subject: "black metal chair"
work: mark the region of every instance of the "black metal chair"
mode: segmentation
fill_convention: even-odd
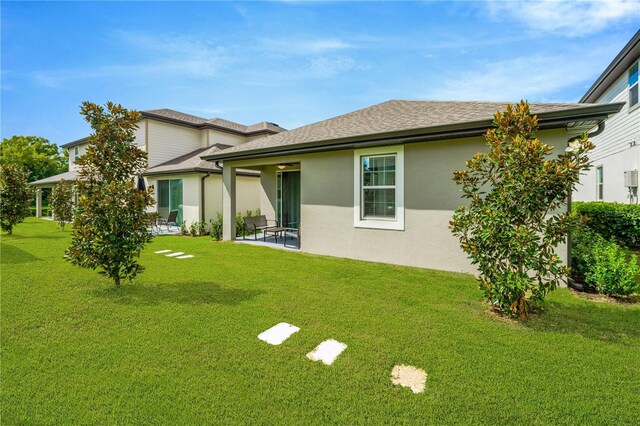
[[[170,212],[168,218],[166,219],[158,218],[157,225],[160,226],[166,226],[168,233],[170,230],[170,226],[174,226],[179,227],[177,223],[177,218],[178,212],[179,211],[175,210]]]

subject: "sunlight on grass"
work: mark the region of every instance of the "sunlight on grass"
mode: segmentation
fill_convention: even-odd
[[[106,423],[154,424],[267,423],[307,424],[402,423],[515,423],[524,420],[534,423],[633,423],[637,418],[640,337],[640,306],[596,303],[576,297],[563,289],[552,294],[540,313],[526,323],[503,321],[490,315],[473,278],[468,275],[308,255],[240,244],[211,242],[208,238],[158,237],[144,252],[140,262],[147,268],[136,281],[117,288],[97,272],[73,267],[61,258],[70,236],[47,221],[31,219],[15,228],[15,237],[1,237],[2,417],[3,424]],[[393,385],[390,379],[394,365],[414,365],[428,372],[427,388],[420,395]],[[305,355],[329,338],[349,345],[330,368],[307,359]],[[280,322],[295,324],[301,330],[278,346],[266,344],[256,336]],[[153,253],[167,248],[195,255],[186,261]]]

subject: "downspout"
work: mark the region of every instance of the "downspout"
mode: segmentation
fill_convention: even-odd
[[[201,189],[200,218],[201,222],[205,222],[205,179],[206,179],[212,174],[209,172],[207,172],[206,175],[202,176],[201,181]]]

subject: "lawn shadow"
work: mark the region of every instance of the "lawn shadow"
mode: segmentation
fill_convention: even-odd
[[[191,282],[162,283],[154,286],[126,283],[118,287],[113,286],[92,291],[94,295],[107,299],[116,303],[131,305],[155,305],[166,302],[192,305],[209,304],[237,305],[266,292],[261,290],[249,290],[223,287],[215,282]]]
[[[42,260],[42,259],[33,255],[32,254],[21,249],[8,244],[2,244],[0,247],[0,264],[15,264],[28,263]]]
[[[640,310],[627,306],[621,306],[617,304],[606,304],[595,302],[589,302],[589,304],[572,304],[553,301],[549,301],[544,304],[545,312],[537,314],[528,321],[521,322],[525,327],[533,331],[566,333],[571,334],[578,334],[589,339],[610,342],[619,342],[631,339],[640,339]]]

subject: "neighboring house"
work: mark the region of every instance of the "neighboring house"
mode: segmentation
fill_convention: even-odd
[[[600,76],[582,98],[580,102],[601,104],[623,102],[625,107],[604,122],[604,127],[598,135],[591,138],[596,147],[590,156],[594,167],[582,177],[580,186],[572,198],[577,201],[592,201],[599,200],[638,204],[638,172],[640,168],[640,112],[639,89],[640,31],[638,31]]]
[[[178,221],[189,225],[196,221],[208,220],[215,217],[217,212],[222,212],[222,188],[221,169],[213,163],[200,160],[202,154],[211,154],[223,149],[240,145],[265,136],[278,133],[284,130],[275,124],[264,122],[248,126],[217,118],[213,119],[206,119],[167,109],[141,111],[142,117],[135,135],[134,143],[148,154],[148,168],[145,174],[147,185],[153,187],[156,203],[152,210],[159,212],[161,217],[166,218],[171,210],[178,210]],[[260,204],[260,196],[259,171],[240,171],[238,182],[238,211],[256,210]],[[76,159],[85,153],[88,143],[88,137],[61,146],[69,151],[69,171],[61,174],[31,183],[38,188],[53,187],[60,179],[73,180],[77,177]],[[38,207],[38,215],[41,215],[41,197],[39,194]]]
[[[301,229],[300,249],[305,252],[389,263],[456,271],[474,272],[473,268],[448,228],[454,210],[461,205],[460,190],[452,180],[454,170],[464,168],[466,159],[487,148],[483,135],[491,125],[494,112],[505,108],[504,103],[407,101],[393,100],[313,124],[222,150],[204,154],[201,158],[214,162],[223,161],[223,193],[224,239],[235,239],[235,211],[239,208],[237,170],[254,170],[261,173],[261,211],[270,219],[278,218],[281,225]],[[538,136],[543,142],[553,145],[557,154],[564,152],[571,137],[594,127],[621,108],[621,104],[531,104],[531,112],[538,115],[540,127]],[[566,249],[560,248],[562,254],[566,260]]]

